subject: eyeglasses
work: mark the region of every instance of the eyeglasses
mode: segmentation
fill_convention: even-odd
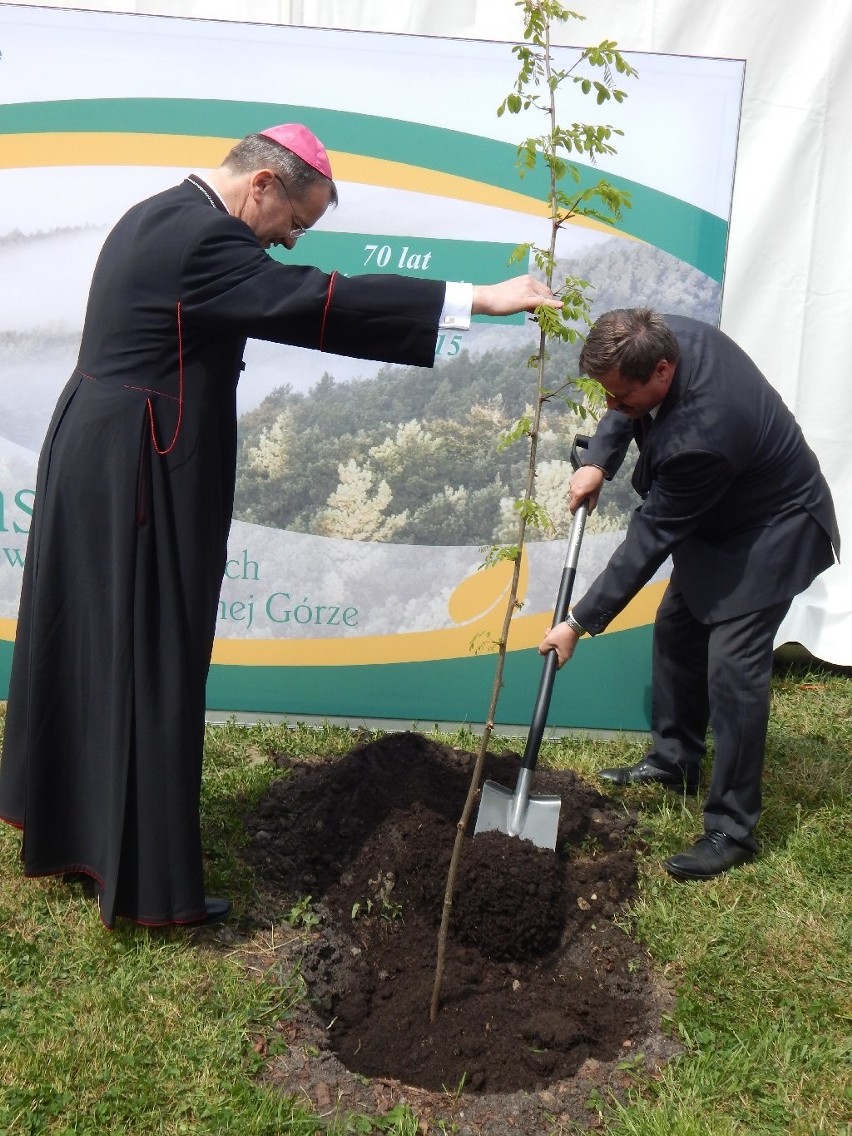
[[[294,208],[293,203],[284,180],[275,172],[274,177],[278,180],[283,189],[291,210],[293,223],[289,233],[290,237],[297,239],[306,233],[310,227],[303,224],[299,221]]]

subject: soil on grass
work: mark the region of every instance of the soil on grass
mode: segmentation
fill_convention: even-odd
[[[556,852],[495,832],[472,835],[476,808],[466,836],[452,911],[440,1013],[430,1022],[439,928],[450,856],[476,757],[414,733],[398,733],[355,746],[346,756],[297,762],[276,758],[282,772],[248,820],[248,857],[260,878],[259,906],[252,919],[256,929],[276,927],[279,941],[264,956],[281,971],[299,967],[307,996],[279,1026],[284,1052],[268,1058],[267,1074],[284,1092],[305,1095],[320,1115],[379,1114],[405,1101],[418,1113],[423,1131],[451,1130],[514,1136],[595,1126],[598,1101],[625,1088],[637,1070],[653,1074],[676,1050],[659,1025],[670,999],[642,949],[613,920],[635,892],[637,843],[634,817],[569,771],[537,770],[533,793],[556,794],[562,799]],[[517,754],[489,754],[484,775],[512,789],[520,771]],[[306,895],[319,923],[280,939],[281,922]]]

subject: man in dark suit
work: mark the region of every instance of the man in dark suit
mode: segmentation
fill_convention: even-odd
[[[768,715],[774,637],[793,597],[833,562],[840,540],[829,488],[792,414],[746,354],[718,329],[683,316],[661,316],[646,308],[605,313],[590,330],[580,358],[580,370],[602,383],[608,408],[590,444],[584,465],[572,478],[569,494],[572,511],[583,501],[594,509],[604,480],[616,472],[633,438],[640,449],[632,484],[644,501],[631,517],[623,542],[565,622],[549,631],[539,650],[556,649],[561,666],[570,658],[581,635],[600,633],[671,555],[674,570],[654,623],[651,751],[634,766],[601,770],[600,777],[619,785],[658,783],[688,793],[697,792],[708,724],[712,725],[715,757],[704,809],[705,833],[691,848],[665,861],[668,871],[678,878],[705,879],[753,858],[757,848],[754,833],[761,809],[761,780]]]
[[[248,336],[357,357],[432,366],[439,326],[463,326],[472,312],[497,315],[562,304],[547,287],[527,276],[482,287],[383,275],[350,278],[275,262],[264,251],[277,242],[289,249],[338,199],[326,150],[304,125],[286,124],[243,138],[205,178],[192,173],[180,184],[133,207],[107,236],[93,276],[77,366],[60,397],[41,453],[12,670],[0,780],[0,817],[23,830],[22,858],[27,875],[82,874],[97,894],[102,921],[111,928],[117,915],[148,925],[214,922],[228,915],[229,901],[205,895],[199,817],[206,684],[233,504],[236,454],[236,389]]]

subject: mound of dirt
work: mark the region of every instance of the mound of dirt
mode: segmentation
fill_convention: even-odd
[[[307,998],[280,1027],[288,1052],[269,1061],[269,1075],[285,1091],[306,1093],[318,1111],[374,1111],[407,1101],[428,1119],[452,1121],[463,1133],[542,1133],[545,1117],[592,1123],[596,1094],[626,1085],[631,1067],[657,1068],[676,1048],[660,1031],[660,1017],[670,1002],[640,947],[612,921],[635,890],[635,819],[569,771],[537,771],[533,792],[555,794],[562,800],[556,852],[496,832],[466,835],[451,916],[440,1013],[430,1022],[440,920],[450,858],[476,755],[451,749],[415,733],[398,733],[356,747],[346,755],[291,764],[281,758],[282,773],[246,823],[250,839],[246,854],[258,872],[261,898],[256,923],[278,924],[296,901],[308,895],[321,924],[277,947],[276,966],[298,965],[307,986]],[[484,776],[513,789],[520,769],[518,756],[489,754]]]

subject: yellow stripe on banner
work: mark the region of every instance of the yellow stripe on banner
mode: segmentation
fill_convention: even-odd
[[[346,181],[423,193],[505,209],[518,213],[548,218],[550,214],[548,203],[520,193],[444,172],[386,160],[333,151],[330,156],[336,179]],[[626,235],[612,227],[590,218],[578,217],[571,220],[572,224],[610,234]]]
[[[215,639],[212,658],[213,664],[256,666],[341,666],[372,664],[394,664],[464,658],[476,653],[494,653],[502,619],[494,618],[488,621],[452,629],[380,636],[325,639]],[[609,626],[604,635],[651,624],[668,580],[646,586],[640,593]],[[512,622],[509,650],[516,651],[537,647],[546,632],[548,617],[543,614],[516,617]],[[14,641],[16,620],[0,618],[0,640]]]
[[[2,136],[0,140],[0,168],[12,169],[63,166],[160,166],[187,169],[216,167],[237,139],[143,133],[93,132],[45,132]],[[540,217],[550,217],[547,202],[471,179],[418,166],[339,151],[329,151],[336,180],[422,193],[499,208]],[[577,217],[570,222],[578,226],[637,240],[615,228],[589,218]]]
[[[299,640],[216,639],[212,661],[216,664],[270,666],[351,666],[369,664],[395,664],[465,658],[475,654],[495,653],[502,619],[498,618],[487,623],[437,631],[339,639]],[[604,635],[651,624],[668,581],[645,586],[642,591],[609,626]],[[516,617],[512,621],[509,643],[511,652],[537,647],[546,632],[549,616],[542,614]]]
[[[218,166],[224,155],[236,140],[191,136],[112,132],[46,132],[40,133],[5,135],[0,140],[0,168],[35,168],[49,166],[164,166],[186,168]]]

